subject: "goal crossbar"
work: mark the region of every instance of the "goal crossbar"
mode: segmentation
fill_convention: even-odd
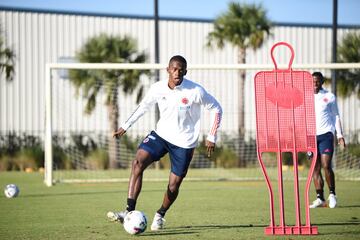
[[[147,64],[125,63],[47,63],[45,68],[54,69],[138,69],[155,70],[166,69],[167,65],[165,64]],[[194,69],[201,70],[208,70],[212,69],[217,70],[264,70],[270,70],[274,68],[274,66],[270,64],[189,64],[186,68],[190,70]],[[360,68],[360,63],[314,63],[310,64],[294,64],[292,69],[343,69]],[[288,65],[280,64],[278,68],[281,69],[286,69]]]

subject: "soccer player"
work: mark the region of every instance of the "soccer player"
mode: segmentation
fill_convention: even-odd
[[[343,148],[346,146],[344,136],[343,138],[340,118],[335,95],[322,88],[324,82],[324,78],[321,72],[315,72],[312,74],[314,83],[316,125],[316,129],[318,153],[315,167],[313,175],[313,179],[317,195],[317,199],[310,205],[310,208],[322,207],[326,206],[326,202],[324,198],[324,182],[321,171],[321,167],[324,169],[325,177],[329,190],[329,195],[328,199],[330,208],[334,208],[337,204],[337,197],[335,191],[335,179],[332,167],[332,160],[334,149],[334,135],[336,129],[336,134],[339,145]]]
[[[113,137],[119,137],[125,134],[126,130],[157,102],[160,116],[155,129],[141,142],[137,151],[136,156],[132,163],[131,173],[129,179],[127,205],[126,210],[121,212],[108,212],[107,216],[110,220],[123,222],[124,218],[128,212],[135,209],[137,199],[141,191],[143,172],[150,164],[160,159],[167,153],[169,153],[171,165],[171,170],[168,185],[164,195],[162,204],[155,214],[151,228],[154,231],[164,228],[164,217],[167,211],[177,198],[180,186],[187,173],[189,165],[192,159],[195,147],[197,146],[200,129],[201,108],[203,107],[213,113],[210,130],[206,140],[206,144],[208,156],[214,151],[217,133],[221,121],[222,113],[222,109],[218,101],[201,86],[194,82],[184,78],[187,72],[187,63],[184,57],[177,55],[171,58],[167,67],[168,77],[168,81],[160,81],[153,84],[148,92],[135,111],[130,117],[117,131],[113,133]]]

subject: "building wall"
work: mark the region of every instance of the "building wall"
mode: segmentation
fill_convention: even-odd
[[[16,53],[15,77],[12,82],[0,81],[0,131],[18,131],[43,132],[45,123],[45,64],[63,61],[69,58],[74,58],[75,54],[88,39],[101,33],[116,35],[129,35],[137,40],[139,50],[144,50],[149,56],[149,62],[154,63],[154,23],[152,19],[143,17],[100,16],[66,13],[51,13],[31,11],[11,10],[0,10],[0,20],[3,32],[6,37],[6,45],[12,48]],[[206,47],[207,35],[213,28],[211,21],[195,21],[176,19],[161,19],[160,24],[160,63],[166,64],[171,56],[177,54],[185,55],[189,64],[237,64],[237,49],[227,44],[222,50]],[[262,48],[255,52],[251,49],[247,53],[247,63],[254,64],[271,64],[270,51],[273,44],[279,41],[286,41],[294,47],[295,53],[294,63],[298,64],[319,63],[326,63],[331,61],[331,28],[327,26],[296,25],[278,24],[272,28],[272,35],[265,43]],[[53,115],[55,123],[63,118],[73,119],[54,125],[55,130],[68,129],[91,129],[95,126],[106,132],[107,126],[106,109],[104,105],[99,104],[93,116],[86,116],[82,113],[84,101],[75,97],[75,91],[67,81],[60,78],[61,73],[53,72],[53,81],[57,81],[54,91],[54,104],[63,110],[55,110]],[[193,70],[188,73],[187,77],[200,83],[221,102],[224,108],[224,113],[222,130],[229,134],[237,131],[237,120],[238,74],[233,70],[209,70],[205,71]],[[358,131],[360,127],[360,123],[355,119],[360,119],[359,100],[353,96],[345,99],[339,99],[339,107],[342,115],[345,132]],[[255,121],[253,87],[253,79],[256,71],[248,71],[245,87],[245,99],[246,129],[255,130]],[[124,121],[136,107],[135,96],[120,96],[119,102],[121,107],[120,122]],[[141,128],[143,132],[153,127],[155,123],[154,113],[150,113],[148,117],[141,120],[134,128]],[[280,51],[277,58],[278,63],[287,63],[289,56],[287,51]],[[349,31],[360,31],[359,28],[339,28],[338,35],[339,40]],[[209,123],[207,117],[203,122],[204,133]],[[154,79],[146,80],[142,82],[148,87]],[[166,72],[161,70],[161,79],[166,78]],[[325,71],[326,76],[330,76],[330,71]]]

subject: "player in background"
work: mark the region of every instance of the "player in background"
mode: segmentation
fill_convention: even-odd
[[[338,143],[342,148],[346,148],[345,140],[342,134],[341,122],[335,95],[323,88],[324,78],[321,72],[315,72],[312,74],[314,83],[314,89],[316,124],[316,129],[318,153],[315,167],[313,175],[313,179],[317,195],[317,199],[310,205],[310,208],[322,207],[326,206],[326,202],[324,198],[324,182],[321,171],[321,167],[324,169],[325,177],[329,190],[329,195],[328,199],[330,208],[334,208],[337,204],[337,197],[335,191],[335,179],[332,167],[332,160],[334,149],[334,135],[336,130],[336,133]]]
[[[184,78],[187,72],[187,63],[184,57],[177,55],[171,58],[167,67],[168,77],[168,81],[160,81],[153,84],[146,95],[130,118],[112,135],[115,137],[120,137],[125,134],[126,130],[157,102],[158,104],[160,116],[155,129],[141,142],[137,151],[136,156],[132,163],[131,173],[129,179],[127,205],[126,210],[121,212],[108,212],[107,216],[110,220],[123,222],[124,218],[129,211],[135,210],[136,202],[141,190],[142,184],[143,171],[152,163],[159,160],[167,153],[169,153],[171,164],[171,170],[168,185],[164,195],[162,204],[155,214],[150,230],[157,230],[162,229],[165,221],[164,217],[167,211],[177,198],[180,186],[187,173],[190,162],[193,156],[194,150],[197,145],[200,131],[200,125],[201,109],[202,107],[213,112],[210,130],[205,143],[207,148],[208,156],[214,151],[217,133],[221,121],[222,113],[222,108],[216,99],[211,95],[200,85]]]

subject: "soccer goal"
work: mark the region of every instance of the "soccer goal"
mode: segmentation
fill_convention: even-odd
[[[46,127],[44,140],[45,144],[45,184],[49,186],[63,182],[102,182],[127,181],[130,171],[131,162],[134,158],[138,144],[155,126],[157,119],[157,114],[155,106],[129,129],[125,136],[119,139],[112,138],[112,130],[126,120],[137,107],[137,101],[156,80],[167,80],[166,65],[156,64],[60,63],[48,63],[46,67]],[[209,114],[206,110],[201,122],[201,135],[186,180],[200,180],[204,181],[223,180],[263,180],[256,153],[254,91],[253,78],[258,71],[274,69],[272,65],[215,65],[189,65],[186,77],[202,85],[219,100],[223,108],[223,119],[216,150],[212,157],[208,159],[204,145],[204,137],[210,129]],[[348,144],[359,147],[360,113],[358,109],[360,101],[355,95],[343,98],[337,98],[345,135]],[[334,158],[336,178],[360,180],[360,158],[349,151],[341,151]],[[294,64],[292,69],[302,69],[310,72],[321,71],[329,78],[331,69],[359,70],[360,64],[351,63],[347,64]],[[169,159],[165,157],[160,162],[149,167],[144,176],[144,181],[160,181],[168,179],[169,169]],[[271,178],[276,178],[276,162],[271,154],[263,158],[269,170]],[[309,165],[305,154],[300,157],[299,178],[305,180]],[[284,160],[284,179],[292,179],[292,162]],[[242,71],[246,72],[245,81],[241,81]],[[139,74],[137,79],[128,78],[133,74]],[[82,76],[91,76],[88,80]],[[326,88],[330,89],[329,83]]]

